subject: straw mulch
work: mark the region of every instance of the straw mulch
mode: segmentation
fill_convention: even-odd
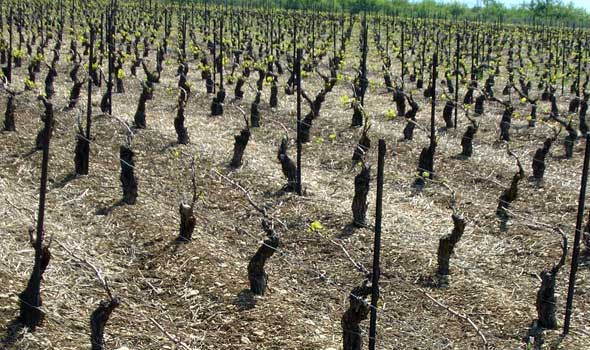
[[[236,104],[248,111],[255,94],[249,89],[243,101],[233,102],[233,86],[229,86],[224,117],[208,117],[211,96],[207,96],[195,70],[188,72],[193,91],[186,112],[191,145],[177,146],[173,125],[176,97],[173,59],[169,59],[153,100],[148,102],[147,129],[139,131],[133,140],[140,197],[135,206],[120,206],[118,149],[124,138],[122,126],[104,115],[94,118],[90,176],[72,177],[76,116],[85,114],[83,93],[78,111],[56,113],[57,125],[52,141],[46,231],[52,239],[53,258],[42,284],[44,323],[34,334],[23,330],[3,345],[7,349],[81,349],[89,347],[89,316],[106,295],[91,269],[61,248],[57,242],[97,267],[123,302],[108,322],[106,340],[108,349],[181,349],[154,322],[190,349],[339,349],[341,345],[340,318],[348,306],[348,293],[365,279],[352,262],[371,268],[373,240],[372,228],[352,229],[350,208],[356,171],[349,171],[352,153],[361,131],[349,129],[352,112],[340,103],[342,95],[351,95],[349,83],[339,83],[328,98],[312,129],[313,139],[303,150],[304,198],[280,191],[285,182],[275,153],[287,127],[291,145],[295,136],[295,96],[281,96],[279,108],[272,110],[268,107],[269,86],[264,87],[261,128],[254,131],[245,152],[243,168],[233,172],[228,169],[235,136],[245,124]],[[562,160],[563,151],[556,142],[549,158],[545,184],[541,189],[525,180],[521,183],[519,197],[512,207],[514,214],[502,231],[495,213],[498,197],[518,169],[496,138],[501,109],[487,103],[471,160],[459,160],[460,138],[468,123],[461,115],[458,129],[439,132],[435,167],[440,181],[444,181],[457,193],[457,206],[467,219],[467,229],[451,261],[451,283],[448,289],[429,288],[426,283],[435,273],[438,238],[452,230],[448,188],[432,182],[419,194],[411,187],[420,150],[427,142],[427,134],[417,128],[414,142],[400,142],[403,119],[385,120],[386,109],[395,107],[383,88],[378,55],[370,53],[371,86],[365,102],[372,126],[369,134],[373,144],[366,160],[376,175],[376,139],[385,138],[388,148],[385,169],[380,308],[378,315],[378,349],[482,349],[485,343],[468,321],[453,315],[426,296],[422,291],[474,322],[492,349],[525,349],[523,338],[536,316],[535,303],[539,272],[559,260],[559,236],[535,222],[562,227],[572,238],[584,142],[578,142],[573,160]],[[28,242],[27,227],[35,221],[41,152],[30,153],[40,122],[41,107],[31,92],[17,99],[17,133],[0,133],[0,331],[5,335],[16,329],[11,322],[18,314],[17,294],[24,289],[32,267],[33,251]],[[260,214],[249,205],[243,193],[214,173],[219,171],[248,189],[253,199],[286,225],[276,224],[284,254],[275,254],[268,263],[269,287],[266,296],[254,298],[248,290],[247,263],[264,238]],[[547,331],[546,349],[580,349],[590,347],[588,269],[579,270],[571,336],[561,340],[559,331]],[[198,197],[196,211],[198,224],[192,243],[176,244],[179,224],[178,203],[191,197],[189,155],[196,157]],[[511,146],[529,173],[532,154],[552,132],[546,125],[526,129],[526,121],[518,120],[513,124]],[[126,79],[126,93],[114,96],[114,115],[131,122],[141,88],[135,79]],[[563,314],[569,268],[562,269],[557,282],[558,318]],[[345,76],[352,76],[357,61],[358,26],[347,53]],[[63,106],[70,84],[63,69],[57,81],[56,107]],[[428,127],[430,108],[420,95],[419,124]],[[320,90],[320,79],[304,79],[304,87],[311,95]],[[369,222],[374,223],[375,181],[371,182]],[[310,231],[310,222],[319,221],[324,229]],[[438,103],[437,115],[442,114],[443,103]],[[25,77],[22,68],[14,80]],[[95,105],[101,97],[95,88]],[[295,146],[289,152],[295,158]]]

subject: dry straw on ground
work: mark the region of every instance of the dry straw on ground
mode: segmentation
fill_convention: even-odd
[[[166,65],[163,77],[146,109],[148,129],[139,131],[134,140],[140,201],[134,206],[115,206],[120,197],[118,147],[124,136],[120,125],[107,117],[95,117],[91,153],[90,176],[72,178],[74,152],[76,111],[56,114],[57,126],[52,144],[46,234],[89,261],[108,279],[112,291],[124,301],[107,324],[107,345],[113,349],[339,349],[341,341],[340,317],[348,305],[348,292],[364,278],[357,265],[371,266],[371,228],[350,230],[354,172],[347,171],[359,131],[348,129],[352,112],[341,105],[341,96],[351,94],[348,84],[340,83],[329,96],[312,129],[313,141],[304,147],[303,176],[307,196],[301,198],[278,191],[285,184],[275,152],[285,132],[278,124],[286,125],[292,142],[295,135],[295,96],[281,96],[277,109],[269,110],[266,89],[261,106],[261,128],[253,131],[240,170],[228,171],[234,135],[243,127],[243,117],[231,104],[247,109],[255,94],[248,89],[243,102],[232,101],[229,93],[224,117],[208,117],[210,99],[195,69],[188,73],[194,92],[186,108],[191,145],[176,146],[173,122],[176,99],[166,88],[176,86],[175,65]],[[500,108],[487,105],[471,160],[458,160],[460,137],[468,122],[460,117],[459,129],[439,133],[435,170],[456,191],[458,208],[467,218],[467,229],[451,261],[451,288],[423,293],[421,281],[435,273],[437,239],[452,229],[447,188],[432,182],[418,195],[411,187],[419,153],[428,136],[417,129],[414,142],[400,142],[403,120],[385,120],[385,110],[394,104],[381,86],[371,86],[365,104],[372,123],[370,138],[385,138],[389,147],[386,159],[381,293],[379,305],[378,349],[481,349],[485,337],[490,349],[524,349],[522,339],[535,316],[535,295],[540,282],[536,274],[558,260],[560,240],[548,230],[530,226],[536,221],[573,231],[581,158],[580,143],[572,160],[560,159],[560,145],[553,147],[543,189],[523,182],[507,231],[502,233],[494,213],[499,195],[516,170],[514,162],[496,140]],[[0,133],[0,329],[5,333],[18,311],[16,294],[24,288],[32,265],[33,253],[28,244],[27,227],[33,223],[37,199],[40,155],[31,151],[42,111],[30,92],[17,99],[17,133]],[[89,315],[105,295],[94,273],[60,246],[53,245],[54,257],[43,281],[45,323],[37,332],[26,334],[6,349],[83,349],[89,347]],[[215,175],[216,170],[247,188],[254,201],[270,209],[289,228],[277,227],[287,255],[275,255],[268,264],[269,290],[264,298],[252,298],[247,289],[246,264],[263,239],[259,213],[250,206],[242,192]],[[580,349],[590,347],[588,269],[580,270],[571,335],[561,341],[558,331],[548,331],[549,348]],[[204,192],[197,203],[197,226],[192,242],[180,246],[174,242],[178,232],[177,204],[190,194],[190,174],[187,154],[196,157],[198,189]],[[552,131],[545,124],[528,130],[525,121],[514,121],[512,147],[528,168],[533,152]],[[126,79],[126,94],[114,95],[114,115],[131,121],[141,86],[133,79]],[[62,70],[56,82],[56,106],[64,105],[70,83]],[[351,76],[359,55],[353,47],[358,40],[358,24],[347,54],[345,76]],[[558,310],[564,311],[567,275],[564,269],[557,278]],[[379,58],[370,53],[370,80],[381,82]],[[428,126],[429,110],[421,96],[418,123]],[[304,88],[314,93],[320,89],[320,78],[304,79]],[[375,186],[371,184],[369,221],[373,221]],[[324,228],[319,232],[309,232],[308,223],[318,220]],[[376,165],[376,149],[369,150],[368,163]],[[109,208],[108,216],[96,214]],[[24,77],[23,68],[15,76]]]

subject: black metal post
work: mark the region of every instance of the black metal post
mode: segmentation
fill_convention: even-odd
[[[225,12],[222,12],[221,18],[219,23],[219,36],[220,50],[219,54],[220,68],[220,90],[224,90],[223,65],[223,53],[224,49],[223,42],[223,34],[224,36],[223,27],[224,29],[223,24],[225,18]]]
[[[405,22],[402,22],[401,44],[401,76],[402,84],[401,88],[403,89],[405,85],[405,46],[404,48],[405,42]]]
[[[561,95],[565,94],[564,93],[565,75],[565,68],[567,61],[566,63],[565,52],[565,45],[562,41],[561,46],[562,60],[561,75],[562,73],[561,85]]]
[[[457,127],[458,105],[459,83],[459,71],[460,49],[460,36],[458,33],[456,36],[456,61],[455,82],[455,97],[454,101],[455,105],[454,116],[454,124],[455,130]]]
[[[93,82],[91,77],[89,75],[88,79],[87,102],[87,108],[86,133],[85,137],[88,144],[88,149],[87,156],[89,159],[90,150],[90,138],[92,118],[92,88]],[[95,28],[91,24],[90,29],[90,36],[89,63],[89,72],[93,69],[94,61],[95,32]],[[87,158],[86,164],[89,164],[89,160]]]
[[[312,66],[314,61],[315,62],[315,20],[315,12],[316,14],[315,10],[314,13],[312,16],[312,24],[311,28],[312,32],[312,41],[311,52],[311,56]]]
[[[389,22],[389,17],[386,22],[386,57],[389,57],[389,43],[390,39]],[[395,18],[394,20],[394,29],[395,27]],[[402,30],[402,35],[403,33],[403,28]],[[403,39],[402,42],[403,44]],[[403,70],[402,73],[403,75]]]
[[[115,12],[114,7],[115,5],[113,1],[111,1],[111,6],[109,15],[107,35],[108,35],[107,46],[108,44],[108,82],[107,89],[109,104],[109,115],[112,115],[112,88],[113,84],[114,56],[114,16]]]
[[[101,55],[101,59],[100,61],[102,64],[102,58],[104,55],[104,46],[105,48],[104,41],[104,24],[105,14],[101,12],[100,32],[99,36],[100,46],[101,47],[99,47]]]
[[[336,26],[335,17],[332,12],[332,18],[331,16],[332,22],[332,31],[333,49],[333,56],[336,57]]]
[[[13,10],[11,6],[9,14],[9,51],[7,61],[7,76],[6,76],[8,83],[12,83],[12,67],[13,45],[13,20],[14,22],[13,14]]]
[[[216,90],[216,81],[217,75],[216,54],[216,46],[217,46],[215,37],[217,24],[216,20],[214,18],[213,23],[213,27],[212,40],[213,44],[212,49],[212,53],[213,57],[211,67],[212,67],[213,77],[213,91],[215,94]]]
[[[297,48],[297,22],[295,19],[293,22],[294,26],[293,31],[293,39],[292,37],[293,43],[293,59],[296,59],[297,52],[296,54]],[[294,71],[295,70],[295,66],[293,66]]]
[[[578,262],[580,247],[580,242],[583,219],[588,176],[590,156],[590,134],[586,134],[585,137],[586,141],[582,175],[579,198],[576,224],[572,257],[568,291],[566,306],[566,311],[564,323],[563,335],[567,335],[569,332],[571,315],[572,313],[573,299],[575,286],[576,274],[578,267]]]
[[[361,86],[368,86],[367,71],[367,66],[368,44],[368,32],[367,15],[365,9],[363,16],[363,41],[362,54],[361,73],[362,77],[361,78]],[[365,89],[363,87],[362,94],[360,97],[360,101],[362,108],[364,105]]]
[[[302,196],[301,164],[302,147],[301,136],[301,104],[302,100],[301,79],[301,72],[302,48],[297,48],[296,66],[297,94],[297,158],[296,191],[298,195]]]
[[[431,133],[430,137],[431,139],[431,143],[435,141],[435,137],[436,133],[435,128],[435,118],[436,96],[436,90],[438,58],[438,37],[437,40],[435,51],[433,55],[432,68],[432,85],[431,108]]]
[[[369,346],[369,350],[375,350],[376,342],[377,312],[379,293],[380,261],[381,236],[382,214],[383,183],[384,171],[384,164],[386,149],[386,144],[384,140],[380,138],[378,146],[378,161],[377,184],[376,212],[375,223],[375,230],[373,258],[372,281],[371,307],[370,314]]]
[[[471,43],[471,79],[472,81],[475,80],[475,70],[474,72],[475,66],[475,43],[474,36],[473,33],[470,37]]]
[[[579,40],[578,43],[577,53],[578,57],[577,68],[577,82],[576,97],[580,97],[581,77],[581,69],[582,55],[581,40]]]

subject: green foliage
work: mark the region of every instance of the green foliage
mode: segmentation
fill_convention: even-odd
[[[390,108],[389,108],[386,113],[386,119],[389,120],[394,120],[396,118],[397,114],[398,113],[394,110]]]
[[[320,222],[316,220],[311,222],[308,229],[311,232],[320,232],[324,230],[324,226]]]
[[[31,90],[36,88],[37,86],[37,84],[33,81],[28,78],[25,78],[24,81],[25,87]]]
[[[523,0],[521,4],[513,7],[508,7],[500,0],[482,0],[482,7],[471,7],[458,0],[444,3],[438,0],[423,0],[419,1],[399,0],[276,0],[272,3],[277,7],[283,7],[289,9],[301,9],[327,11],[341,11],[355,13],[364,11],[394,13],[411,17],[440,17],[489,21],[523,22],[538,21],[570,24],[574,22],[580,25],[590,20],[590,14],[582,8],[577,8],[570,2],[559,0]],[[239,0],[234,2],[236,5],[247,4],[263,7],[268,7],[268,2],[261,0]]]

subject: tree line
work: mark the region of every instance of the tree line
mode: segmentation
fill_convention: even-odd
[[[521,4],[513,6],[507,6],[500,0],[482,0],[480,6],[471,6],[459,1],[449,1],[444,3],[439,0],[422,0],[418,1],[402,0],[198,0],[198,2],[207,2],[211,4],[219,4],[242,5],[265,8],[274,7],[279,7],[291,9],[301,9],[329,11],[359,12],[365,10],[374,12],[395,13],[406,16],[425,17],[444,17],[465,20],[500,21],[505,22],[558,24],[574,26],[587,26],[590,21],[590,14],[584,9],[576,6],[571,2],[567,2],[560,0],[523,0]]]

